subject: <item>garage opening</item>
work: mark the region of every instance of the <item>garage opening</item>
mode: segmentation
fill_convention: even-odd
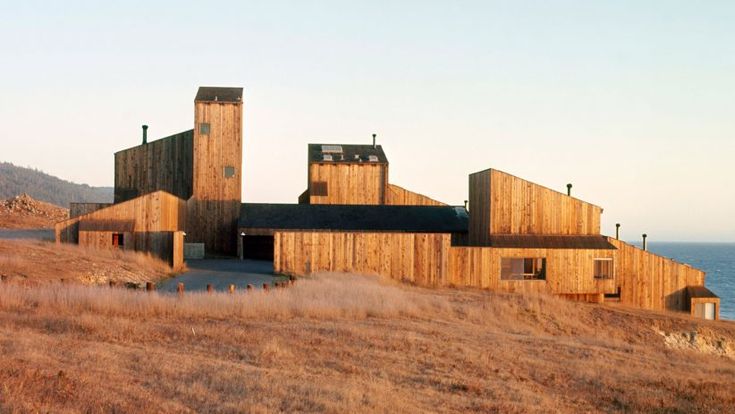
[[[274,244],[274,236],[270,235],[246,235],[242,237],[243,255],[241,256],[245,259],[273,261],[274,255],[273,256]]]

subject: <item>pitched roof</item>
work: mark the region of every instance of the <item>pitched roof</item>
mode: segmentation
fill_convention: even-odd
[[[496,248],[534,248],[557,249],[616,249],[613,245],[609,243],[605,237],[600,235],[491,235],[489,245]]]
[[[388,160],[380,144],[374,147],[370,144],[363,145],[359,144],[308,144],[308,157],[309,163],[327,163],[331,162],[338,163],[374,163],[387,164]],[[331,161],[325,160],[324,154],[331,155]],[[377,161],[370,161],[370,156],[374,156]]]
[[[240,228],[253,228],[295,230],[332,230],[355,231],[391,231],[445,233],[466,232],[468,227],[468,213],[463,207],[445,206],[405,206],[383,205],[331,205],[243,203],[241,206],[239,224]]]
[[[687,291],[689,298],[718,298],[718,296],[710,290],[704,286],[687,286]]]
[[[196,101],[224,102],[233,103],[238,103],[242,102],[242,98],[243,88],[229,87],[199,87],[195,100]]]

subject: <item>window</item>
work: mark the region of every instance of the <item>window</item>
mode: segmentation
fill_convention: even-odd
[[[235,173],[235,168],[232,166],[225,166],[224,169],[224,177],[226,178],[230,178],[234,177]]]
[[[112,236],[112,246],[120,248],[124,247],[124,234],[120,233],[113,233]]]
[[[545,280],[545,270],[546,258],[501,258],[501,280]]]
[[[328,194],[328,189],[327,182],[321,181],[319,182],[312,182],[311,191],[311,195],[316,196],[327,196]]]
[[[595,279],[612,279],[614,275],[613,270],[613,258],[595,258],[593,261],[594,265],[593,268],[594,273],[593,275]]]
[[[210,124],[208,123],[200,123],[199,128],[199,133],[202,135],[209,135],[210,133]]]

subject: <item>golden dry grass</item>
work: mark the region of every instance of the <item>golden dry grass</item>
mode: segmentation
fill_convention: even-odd
[[[64,279],[69,282],[77,282],[87,284],[105,284],[109,281],[138,283],[148,281],[156,281],[172,274],[172,269],[165,262],[143,253],[117,250],[98,250],[70,244],[56,244],[52,242],[25,240],[0,240],[0,274],[11,280],[35,284]]]
[[[568,302],[548,296],[518,296],[466,290],[428,290],[350,275],[322,275],[281,291],[228,294],[187,293],[183,298],[118,289],[48,284],[34,288],[5,283],[0,289],[0,412],[552,412],[726,412],[735,406],[735,325],[727,322],[698,321],[682,316]],[[678,346],[666,338],[692,334],[713,346],[709,348]]]

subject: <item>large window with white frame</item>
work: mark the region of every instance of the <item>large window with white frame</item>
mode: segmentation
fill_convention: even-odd
[[[545,280],[546,276],[546,258],[501,258],[501,280]]]
[[[594,258],[593,261],[593,275],[595,279],[614,279],[614,264],[612,258]]]

